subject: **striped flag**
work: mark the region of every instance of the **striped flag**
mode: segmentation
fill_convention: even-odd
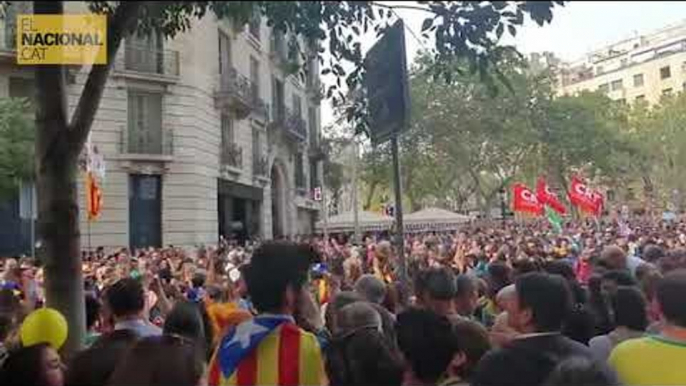
[[[263,315],[242,323],[228,332],[221,342],[211,362],[208,382],[209,386],[230,385],[316,385],[325,383],[326,378],[319,344],[315,336],[300,329],[289,316],[269,316]]]

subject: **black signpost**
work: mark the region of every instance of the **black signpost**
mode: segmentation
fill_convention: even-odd
[[[365,85],[368,98],[370,137],[374,146],[390,140],[393,161],[395,200],[395,242],[398,254],[400,279],[405,289],[409,288],[404,250],[404,234],[402,200],[402,192],[398,143],[398,136],[408,127],[410,107],[408,75],[407,71],[404,26],[402,20],[398,20],[394,25],[387,29],[382,37],[367,53],[364,64],[366,72]]]

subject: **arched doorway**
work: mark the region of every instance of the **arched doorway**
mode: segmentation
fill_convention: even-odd
[[[285,179],[281,168],[275,162],[271,170],[271,192],[272,226],[272,234],[274,239],[282,237],[285,235],[285,219],[286,215],[285,206],[286,205],[285,198]]]

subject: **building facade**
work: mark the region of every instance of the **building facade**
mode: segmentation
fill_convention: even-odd
[[[558,63],[558,91],[559,95],[574,94],[584,90],[594,91],[599,90],[607,94],[610,98],[631,103],[644,100],[650,104],[657,103],[663,95],[667,95],[683,91],[686,86],[686,22],[666,27],[648,34],[629,38],[592,51],[579,60],[567,63]]]
[[[123,42],[115,61],[91,132],[91,142],[104,155],[106,174],[102,185],[104,206],[100,218],[89,223],[81,210],[82,246],[90,239],[91,246],[120,247],[215,244],[220,235],[242,239],[279,237],[311,233],[320,207],[312,199],[312,188],[317,184],[321,159],[319,150],[321,90],[316,59],[307,61],[308,75],[304,77],[288,72],[294,56],[289,51],[288,36],[273,32],[258,16],[243,28],[209,14],[201,20],[193,21],[191,29],[169,40],[159,36],[134,36]],[[21,13],[21,3],[13,1],[0,35],[0,96],[32,97],[32,68],[15,65],[13,13]],[[73,111],[88,74],[88,67],[69,72],[69,111]],[[85,10],[84,3],[67,3],[67,13]],[[81,208],[85,205],[83,176],[79,178]]]

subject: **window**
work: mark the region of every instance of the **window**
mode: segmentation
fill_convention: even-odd
[[[603,73],[604,71],[604,70],[603,66],[597,66],[596,69],[596,74],[599,75]]]
[[[310,146],[316,146],[318,142],[318,131],[316,115],[316,110],[310,106],[308,109],[308,126],[310,141]]]
[[[607,93],[609,90],[610,89],[609,84],[605,83],[606,84],[600,84],[602,85],[598,86],[598,89],[600,92]]]
[[[260,15],[256,13],[251,19],[248,24],[250,36],[251,34],[258,42],[260,39],[260,33],[261,19]]]
[[[250,77],[253,97],[258,98],[260,97],[260,80],[259,61],[254,57],[250,55]]]
[[[638,95],[637,97],[636,95],[635,101],[644,101],[645,99],[645,95]]]
[[[261,137],[259,129],[257,127],[253,127],[252,135],[253,153],[253,159],[255,163],[261,158],[262,151],[261,148]]]
[[[231,66],[231,48],[230,39],[228,35],[221,31],[219,31],[218,36],[218,48],[219,56],[218,54],[219,64],[219,74],[228,74]]]
[[[644,85],[644,75],[642,74],[635,74],[633,77],[633,81],[634,87],[640,87]]]
[[[670,96],[671,95],[673,90],[671,89],[673,88],[667,88],[662,90],[662,95],[666,96]]]
[[[626,104],[626,99],[624,98],[620,98],[622,99],[618,99],[617,102],[619,102],[621,104]]]
[[[157,93],[144,92],[140,91],[128,91],[128,139],[127,144],[129,153],[144,154],[162,154],[163,149],[162,144],[162,95]]]
[[[234,133],[233,122],[227,114],[221,114],[220,122],[221,128],[221,135],[222,145],[224,146],[234,142]]]
[[[164,38],[161,32],[146,34],[137,34],[126,39],[125,48],[125,69],[134,71],[161,74],[165,74],[165,53],[163,49],[164,45]]]
[[[274,118],[278,120],[284,118],[285,99],[285,95],[284,86],[283,82],[276,78],[273,78],[272,101],[273,106],[274,110]]]
[[[305,188],[305,182],[306,184],[304,172],[303,154],[298,152],[295,156],[295,182],[296,188],[303,189]]]
[[[317,162],[313,161],[310,161],[310,189],[314,189],[315,187],[319,186],[318,179],[318,175]]]
[[[612,91],[621,90],[623,87],[623,81],[624,80],[620,79],[611,82],[611,89]]]
[[[625,67],[628,63],[628,59],[624,58],[625,59],[621,59],[620,64],[621,67]]]
[[[295,116],[299,118],[302,117],[302,101],[300,96],[295,94],[293,94],[293,112]]]
[[[669,66],[664,67],[660,68],[660,77],[662,80],[667,79],[671,77],[671,71]]]

